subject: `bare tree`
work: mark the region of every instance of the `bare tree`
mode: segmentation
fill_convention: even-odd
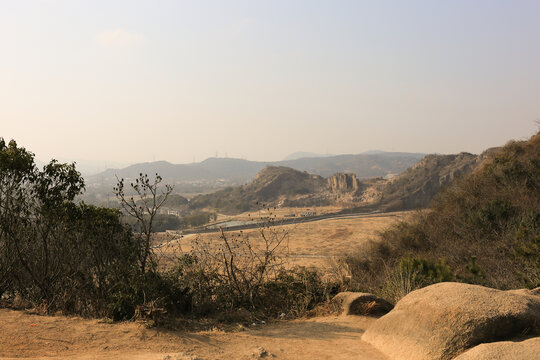
[[[202,272],[214,275],[232,297],[237,304],[246,303],[255,309],[255,301],[260,295],[261,288],[265,282],[277,279],[284,270],[284,264],[287,259],[286,244],[289,237],[289,229],[276,227],[274,223],[274,216],[270,213],[269,217],[261,217],[260,220],[265,224],[259,228],[257,233],[249,235],[241,231],[237,233],[226,233],[220,226],[220,242],[214,242],[197,237],[193,245],[192,253],[199,261],[198,265]]]
[[[145,273],[147,264],[151,257],[151,251],[150,243],[153,230],[153,222],[156,215],[173,189],[173,185],[165,184],[164,190],[159,186],[163,178],[156,173],[152,183],[147,174],[140,173],[138,178],[133,182],[130,183],[131,192],[133,195],[126,194],[124,180],[117,177],[117,186],[113,188],[113,192],[119,201],[121,206],[128,215],[136,219],[140,238],[143,243],[143,251],[140,257],[141,272]]]

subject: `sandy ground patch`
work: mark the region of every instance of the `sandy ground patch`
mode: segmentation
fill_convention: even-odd
[[[0,320],[3,328],[0,334],[0,359],[133,359],[181,359],[256,359],[260,358],[293,359],[366,359],[377,360],[386,358],[370,345],[363,342],[360,338],[367,327],[375,320],[374,318],[350,316],[346,317],[323,317],[305,320],[286,321],[270,324],[255,326],[240,332],[207,331],[197,332],[170,331],[161,329],[146,329],[143,325],[131,322],[112,324],[102,323],[97,320],[87,320],[78,318],[59,316],[40,316],[7,309],[0,309]]]

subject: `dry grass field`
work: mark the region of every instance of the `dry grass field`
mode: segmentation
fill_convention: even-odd
[[[278,236],[285,234],[286,236],[282,249],[288,255],[289,265],[313,266],[322,269],[329,267],[333,257],[338,257],[353,250],[360,244],[376,237],[377,233],[386,228],[391,224],[407,216],[408,212],[383,213],[385,214],[358,215],[280,226],[264,230],[269,234],[275,231]],[[218,242],[220,234],[216,232],[198,235],[188,235],[181,237],[162,239],[167,244],[161,248],[164,255],[191,251],[195,240],[199,237],[202,241]],[[260,238],[260,229],[250,229],[242,231],[242,235],[249,237],[255,242]],[[238,230],[224,233],[230,236],[241,233]]]

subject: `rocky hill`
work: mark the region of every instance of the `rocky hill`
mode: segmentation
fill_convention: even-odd
[[[221,183],[221,189],[209,194],[195,196],[188,205],[192,210],[210,208],[227,213],[235,213],[256,209],[263,203],[274,206],[305,207],[314,206],[337,205],[362,209],[394,211],[426,207],[442,187],[451,183],[457,178],[470,173],[493,154],[497,149],[490,149],[480,155],[465,153],[450,155],[426,155],[418,163],[410,153],[375,153],[362,156],[346,155],[323,158],[304,158],[292,161],[283,161],[278,163],[292,163],[296,166],[315,169],[318,173],[277,165],[262,166],[265,164],[236,159],[209,159],[199,164],[175,165],[165,162],[148,163],[148,169],[153,173],[159,173],[166,181],[178,175],[177,171],[183,173],[186,179],[217,179],[219,175],[236,173],[237,180],[249,177],[251,173],[258,169],[252,180],[243,186],[234,182],[227,187],[227,179],[218,179]],[[357,174],[388,174],[389,169],[397,169],[408,163],[412,164],[398,175],[387,179],[380,176],[362,178]],[[121,170],[126,177],[135,176],[137,165]],[[343,170],[326,175],[333,169]],[[358,171],[347,171],[349,167]]]
[[[427,155],[418,163],[392,179],[376,178],[359,180],[355,173],[339,172],[326,178],[281,166],[269,166],[259,172],[253,181],[243,186],[230,188],[207,195],[198,196],[193,199],[190,206],[195,209],[206,207],[211,207],[228,212],[235,212],[253,209],[257,203],[263,202],[273,206],[289,206],[294,207],[336,205],[369,209],[394,210],[403,210],[426,207],[442,187],[451,183],[456,179],[471,172],[485,160],[493,150],[489,150],[480,156],[467,153],[448,155]]]
[[[380,208],[387,211],[416,209],[429,206],[432,200],[441,189],[452,184],[455,180],[465,176],[479,169],[487,162],[492,161],[494,157],[501,148],[497,147],[485,150],[482,154],[477,155],[464,152],[457,154],[445,155],[431,154],[426,156],[418,163],[397,176],[387,181],[379,181],[367,192],[371,192],[371,203],[375,203]]]
[[[380,198],[380,205],[389,210],[397,210],[410,209],[428,206],[436,193],[444,186],[449,184],[454,180],[459,177],[469,173],[477,166],[481,157],[468,153],[461,153],[453,155],[428,155],[417,164],[396,177],[390,180],[381,187]]]
[[[326,186],[326,180],[318,175],[314,175],[281,166],[268,166],[257,174],[253,182],[246,186],[246,191],[252,191],[257,197],[263,201],[270,201],[280,197],[288,197],[300,195],[318,193],[325,190]]]
[[[208,207],[231,213],[255,209],[260,205],[264,204],[272,206],[317,206],[333,204],[339,201],[350,200],[359,194],[362,185],[354,174],[338,173],[326,179],[321,176],[312,174],[281,166],[268,166],[257,174],[254,180],[246,185],[235,187],[230,187],[211,194],[197,196],[190,201],[190,208],[195,209]]]
[[[164,161],[135,164],[122,169],[109,169],[97,175],[89,176],[85,178],[88,193],[108,193],[116,183],[116,177],[128,179],[136,178],[139,173],[153,174],[159,173],[166,183],[174,184],[178,192],[194,193],[243,184],[254,179],[258,172],[268,166],[284,166],[324,177],[328,177],[338,172],[354,173],[359,178],[367,178],[399,173],[412,166],[422,159],[425,154],[409,153],[385,152],[370,153],[363,154],[326,156],[307,158],[302,158],[283,161],[265,162],[228,158],[210,158],[198,163],[184,164],[174,164]]]
[[[372,152],[355,155],[341,155],[317,158],[305,158],[289,161],[283,161],[276,165],[287,166],[299,170],[325,177],[329,177],[338,172],[351,173],[356,174],[357,178],[364,179],[378,177],[385,177],[389,175],[398,174],[404,171],[408,168],[414,165],[423,158],[426,154],[412,153],[388,152]]]

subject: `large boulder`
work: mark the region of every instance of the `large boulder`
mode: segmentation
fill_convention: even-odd
[[[540,289],[531,291],[527,290],[507,291],[496,290],[476,285],[457,283],[440,283],[411,292],[397,303],[394,309],[371,325],[363,336],[363,340],[373,345],[392,359],[411,359],[418,360],[451,359],[464,351],[481,343],[508,339],[532,331],[540,322]]]
[[[508,341],[482,344],[475,347],[458,356],[455,360],[528,360],[540,358],[540,336],[523,341],[517,342]]]
[[[342,315],[382,315],[387,313],[393,309],[393,305],[387,301],[374,295],[369,293],[353,292],[340,292],[332,299],[332,303]]]

